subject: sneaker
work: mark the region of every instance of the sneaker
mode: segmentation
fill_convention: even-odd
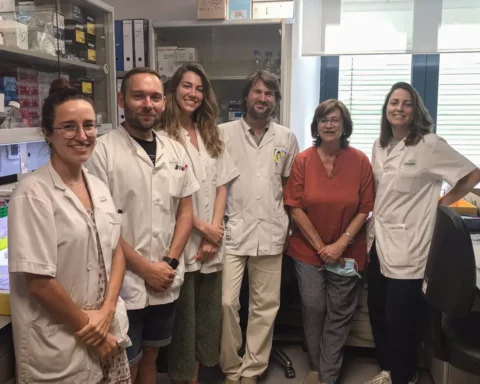
[[[392,382],[390,372],[386,371],[382,371],[377,375],[370,381],[365,382],[365,384],[392,384]]]
[[[416,384],[418,380],[419,376],[417,372],[414,377],[409,383],[410,384]]]
[[[303,384],[318,384],[319,382],[319,373],[318,371],[310,370],[307,374],[304,379]]]

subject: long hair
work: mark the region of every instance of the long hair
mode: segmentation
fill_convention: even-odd
[[[220,137],[220,132],[216,122],[218,111],[217,101],[210,82],[203,68],[199,63],[189,62],[183,65],[176,71],[171,80],[167,83],[166,98],[166,106],[160,124],[160,129],[165,131],[169,137],[185,145],[181,132],[180,117],[180,110],[176,100],[176,89],[180,84],[183,77],[187,72],[193,72],[201,78],[203,87],[203,100],[199,107],[193,112],[193,120],[196,124],[207,151],[211,157],[216,158],[223,153],[224,144]]]
[[[342,128],[343,132],[340,138],[341,148],[347,148],[349,145],[349,139],[352,134],[353,130],[353,124],[350,113],[347,107],[341,101],[333,99],[329,99],[324,101],[316,108],[313,119],[311,125],[311,134],[313,139],[313,144],[317,147],[321,145],[322,141],[317,129],[320,119],[325,117],[336,109],[338,109],[342,116]]]
[[[432,132],[434,123],[419,94],[410,84],[403,82],[399,82],[394,84],[386,97],[382,110],[380,144],[382,148],[386,148],[389,144],[390,140],[393,136],[392,126],[391,125],[387,118],[387,108],[391,95],[398,89],[403,89],[409,92],[412,98],[413,110],[414,115],[410,130],[405,140],[406,146],[414,146],[422,140],[424,136]]]

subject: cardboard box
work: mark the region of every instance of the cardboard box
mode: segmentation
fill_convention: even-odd
[[[195,48],[177,48],[175,52],[175,62],[184,62],[193,61],[197,62],[200,61],[199,54],[198,50]]]
[[[259,2],[253,2],[252,7],[252,18],[255,19],[284,18],[294,18],[294,1],[261,1]]]
[[[239,19],[251,19],[251,6],[252,8],[251,0],[228,0],[228,19],[234,20]]]
[[[7,12],[15,12],[15,0],[0,0],[0,13]]]
[[[174,62],[175,60],[175,53],[177,49],[177,46],[167,46],[163,47],[158,47],[157,52],[157,61],[160,62]]]
[[[16,21],[8,20],[0,20],[0,31],[3,35],[4,39],[4,43],[6,46],[17,47],[21,49],[28,50],[28,27],[24,24],[20,23]]]
[[[197,19],[201,20],[204,19],[210,20],[209,19],[225,20],[227,17],[227,0],[197,0]]]

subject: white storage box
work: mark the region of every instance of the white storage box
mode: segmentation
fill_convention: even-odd
[[[175,53],[177,49],[177,46],[167,46],[163,47],[158,47],[157,50],[157,61],[160,62],[174,62],[175,60]]]
[[[11,20],[0,20],[0,31],[3,35],[4,39],[4,45],[12,47],[17,47],[21,49],[28,50],[28,29],[27,25]]]
[[[178,62],[185,62],[192,61],[196,62],[200,61],[199,54],[198,50],[195,48],[178,48],[175,52],[175,61]]]
[[[252,11],[253,19],[258,19],[281,18],[294,18],[294,1],[261,1],[259,2],[253,2],[252,7]]]
[[[0,0],[0,13],[7,12],[15,12],[15,0]]]

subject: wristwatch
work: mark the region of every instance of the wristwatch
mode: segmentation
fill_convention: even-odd
[[[178,267],[179,263],[179,261],[177,259],[168,257],[169,256],[165,256],[164,258],[163,256],[163,261],[164,261],[169,265],[170,265],[173,270],[174,270]]]

